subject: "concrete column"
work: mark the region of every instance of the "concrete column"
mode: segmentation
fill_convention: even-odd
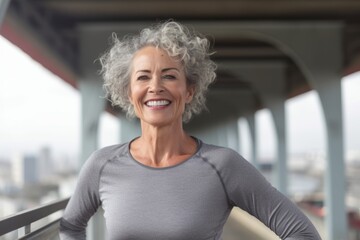
[[[131,120],[126,118],[125,114],[121,114],[119,117],[120,125],[120,142],[123,143],[128,142],[141,135],[141,129],[139,120],[137,118],[135,119],[131,119]]]
[[[257,142],[256,135],[255,118],[254,113],[252,114],[250,114],[245,117],[247,121],[249,129],[251,141],[251,161],[254,166],[258,169],[259,169],[259,165],[257,153]]]
[[[327,133],[327,163],[325,175],[325,203],[327,214],[325,220],[327,231],[328,239],[334,240],[337,239],[343,240],[347,239],[347,224],[345,199],[346,188],[344,162],[344,148],[342,118],[341,88],[340,75],[324,78],[317,78],[318,81],[327,81],[326,86],[321,87],[318,89],[320,100],[322,104],[324,114]]]
[[[279,101],[278,103],[273,105],[270,107],[271,113],[273,118],[276,131],[277,143],[277,147],[278,161],[275,167],[276,172],[275,177],[275,181],[280,191],[286,195],[288,188],[288,174],[287,161],[287,148],[285,122],[285,110],[284,101]]]
[[[212,144],[217,145],[219,144],[218,137],[218,130],[215,126],[211,125],[206,128],[202,128],[200,132],[199,133],[198,137],[208,144]]]
[[[237,118],[233,118],[226,122],[226,126],[227,144],[228,147],[236,151],[237,152],[239,152],[239,133],[238,120]]]
[[[82,96],[82,152],[81,163],[83,163],[88,156],[95,150],[98,148],[98,127],[102,111],[105,109],[105,94],[102,88],[102,80],[98,73],[100,68],[99,63],[95,61],[107,46],[99,34],[92,29],[88,29],[84,30],[79,27],[79,45],[80,49],[79,54],[79,66],[81,70],[82,78],[79,82],[79,86]],[[92,217],[88,223],[87,232],[87,239],[90,240],[107,239],[106,234],[105,220],[103,216],[103,209],[100,207],[94,216]]]
[[[255,117],[254,115],[256,111],[256,97],[253,91],[247,91],[243,92],[241,97],[238,101],[238,106],[240,113],[240,115],[244,117],[247,121],[249,129],[251,146],[252,147],[251,156],[249,160],[256,168],[259,168],[259,166],[257,154],[257,147],[255,131]]]
[[[201,115],[197,116],[190,120],[190,122],[184,125],[184,129],[187,133],[196,137],[209,144],[213,144],[218,145],[219,143],[219,133],[221,133],[220,126],[218,119],[216,119],[219,115],[214,111],[210,110],[208,111],[204,111]],[[212,104],[208,104],[209,107]],[[226,139],[226,134],[225,137]]]
[[[217,141],[217,145],[225,147],[226,147],[230,146],[228,144],[227,131],[227,127],[225,123],[223,122],[224,123],[219,123],[216,129]]]
[[[286,140],[285,117],[285,66],[280,63],[265,63],[257,66],[259,72],[254,73],[251,82],[263,101],[265,106],[269,108],[273,119],[277,140],[277,161],[275,164],[275,169],[274,173],[275,185],[283,194],[287,195],[288,181],[287,156],[287,144]]]
[[[79,88],[81,93],[82,99],[82,109],[81,107],[82,112],[81,155],[80,168],[82,165],[90,155],[94,151],[98,148],[98,130],[100,118],[101,114],[105,107],[105,100],[100,96],[104,96],[101,85],[101,81],[99,79],[90,78],[86,79],[79,80]],[[105,222],[103,218],[103,211],[100,207],[97,212],[90,220],[88,224],[87,233],[87,239],[93,240],[100,239],[104,239],[105,233]]]
[[[242,146],[242,132],[240,122],[241,118],[239,118],[237,119],[238,135],[238,150],[239,154],[243,155],[244,154]],[[250,161],[251,161],[251,159],[247,159]]]
[[[101,81],[98,79],[83,79],[79,81],[79,89],[81,93],[81,107],[82,115],[81,150],[81,158],[80,167],[83,164],[93,151],[95,151],[98,147],[98,130],[100,119],[101,114],[104,110],[105,107],[104,94],[102,90]]]
[[[10,0],[0,0],[0,27],[1,25],[3,20],[6,14],[6,12],[10,2]]]

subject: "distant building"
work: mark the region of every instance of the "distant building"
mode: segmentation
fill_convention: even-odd
[[[53,169],[54,169],[51,151],[52,150],[48,147],[44,147],[40,150],[38,158],[38,172],[39,180],[45,180],[50,177],[53,173]]]
[[[11,177],[11,166],[10,162],[6,161],[1,161],[0,159],[0,183],[6,182],[10,181]]]
[[[12,175],[14,183],[20,187],[24,186],[26,184],[30,184],[37,183],[39,180],[39,173],[38,169],[39,169],[38,159],[36,156],[32,155],[19,155],[15,157],[14,156],[12,163]]]

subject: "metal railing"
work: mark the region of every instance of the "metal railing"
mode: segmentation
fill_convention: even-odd
[[[34,231],[31,231],[31,224],[48,216],[56,212],[65,208],[69,200],[69,198],[64,199],[47,204],[31,209],[23,211],[2,219],[0,219],[0,236],[17,230],[20,231],[24,231],[23,236],[18,239],[49,239],[49,236],[56,234],[58,230],[60,218]]]

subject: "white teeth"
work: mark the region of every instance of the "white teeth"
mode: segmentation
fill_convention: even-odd
[[[149,101],[145,104],[148,106],[164,106],[169,104],[170,102],[171,101],[163,100],[159,100],[157,101]]]

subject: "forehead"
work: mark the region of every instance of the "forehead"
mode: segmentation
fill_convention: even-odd
[[[157,66],[162,67],[171,67],[182,68],[182,64],[181,61],[177,60],[177,59],[170,56],[168,54],[165,50],[152,46],[147,46],[137,51],[134,56],[133,61],[132,60],[133,69],[146,68],[152,68]]]

